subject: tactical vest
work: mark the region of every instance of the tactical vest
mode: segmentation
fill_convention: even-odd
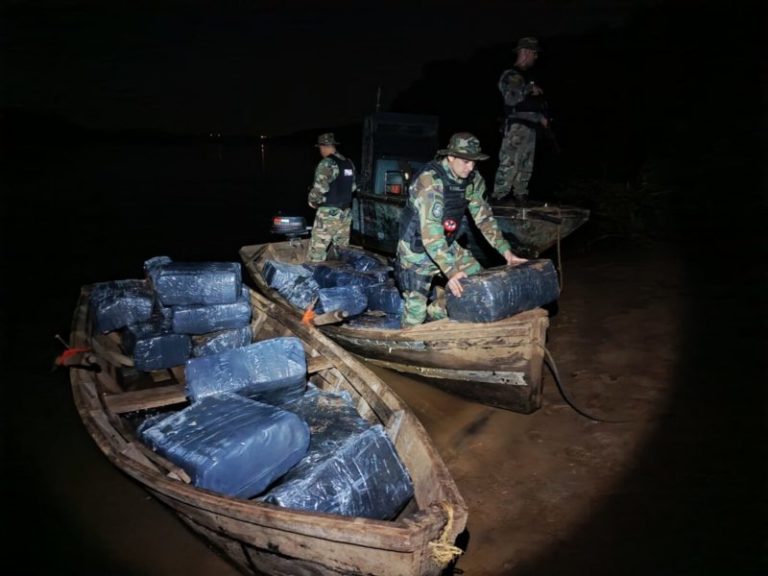
[[[459,235],[464,214],[468,206],[466,191],[474,180],[474,171],[470,173],[468,177],[456,183],[448,174],[439,161],[431,161],[415,174],[412,180],[415,183],[420,175],[428,170],[433,171],[443,185],[444,206],[443,213],[443,227],[446,240],[449,246],[454,242]],[[409,197],[401,215],[400,224],[400,239],[405,240],[414,252],[421,253],[425,251],[423,244],[418,215]]]
[[[545,101],[542,95],[538,95],[528,94],[519,102],[514,105],[509,105],[505,104],[505,113],[508,118],[514,118],[517,113],[526,112],[543,113],[546,107]],[[524,84],[528,85],[528,79],[522,71],[515,69],[515,72],[523,78]]]
[[[337,165],[339,172],[338,176],[329,184],[329,189],[326,195],[323,206],[328,207],[333,207],[345,209],[351,207],[353,185],[355,180],[355,174],[354,165],[351,160],[332,154],[327,157]]]

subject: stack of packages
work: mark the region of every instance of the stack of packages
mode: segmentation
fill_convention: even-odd
[[[145,280],[124,280],[97,284],[92,291],[90,301],[94,326],[97,331],[106,332],[121,330],[124,351],[133,357],[136,369],[143,371],[153,371],[181,365],[191,356],[197,357],[245,345],[251,342],[250,326],[251,312],[247,291],[242,284],[240,263],[229,262],[178,263],[165,256],[158,256],[144,263]]]
[[[255,498],[284,507],[385,520],[395,518],[413,496],[412,481],[380,424],[372,425],[359,416],[349,395],[323,392],[307,381],[306,355],[300,339],[283,336],[250,344],[250,307],[240,279],[240,264],[222,263],[183,264],[159,256],[145,262],[146,279],[111,282],[96,285],[91,294],[91,316],[95,329],[102,332],[120,330],[131,345],[137,367],[150,370],[184,364],[188,406],[178,411],[139,415],[138,433],[147,445],[186,471],[195,486],[237,498]],[[247,340],[235,337],[247,328]]]
[[[348,325],[363,328],[376,328],[399,329],[403,305],[403,301],[391,275],[391,268],[381,265],[379,261],[361,251],[349,248],[336,248],[336,259],[318,263],[298,265],[288,264],[270,260],[266,261],[262,273],[267,284],[276,290],[297,309],[302,311],[313,305],[316,313],[330,312],[340,310],[346,313]]]

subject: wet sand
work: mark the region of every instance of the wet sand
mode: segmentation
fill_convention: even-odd
[[[548,342],[563,383],[579,407],[595,416],[623,423],[594,422],[576,413],[562,398],[550,373],[545,373],[544,407],[532,415],[521,415],[465,401],[412,378],[375,368],[423,421],[469,505],[468,537],[454,573],[473,576],[618,574],[659,575],[747,575],[768,573],[766,546],[765,401],[765,260],[727,246],[635,244],[577,234],[564,241],[564,287],[549,329]],[[234,575],[237,571],[101,455],[75,413],[66,372],[49,370],[61,349],[53,334],[66,335],[81,284],[133,277],[147,257],[168,253],[178,260],[237,259],[238,247],[261,239],[255,233],[273,210],[254,213],[254,198],[245,180],[208,179],[205,187],[187,173],[189,153],[179,153],[178,171],[162,178],[149,171],[141,178],[123,158],[112,165],[92,152],[53,150],[43,163],[32,153],[18,161],[3,216],[3,473],[3,550],[5,562],[23,566],[17,573],[92,576]],[[753,246],[757,239],[745,234],[738,247]],[[189,236],[189,230],[204,230],[205,236]]]

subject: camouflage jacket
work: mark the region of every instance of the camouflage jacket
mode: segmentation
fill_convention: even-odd
[[[410,189],[410,200],[418,215],[422,242],[428,255],[449,279],[456,272],[454,254],[447,243],[443,226],[443,215],[444,201],[442,181],[433,170],[425,170]],[[492,214],[492,210],[485,198],[485,180],[479,172],[475,171],[470,176],[474,181],[466,188],[465,197],[468,202],[468,209],[475,223],[489,243],[502,254],[511,248]],[[441,162],[450,179],[454,177],[445,158]]]
[[[323,158],[318,164],[315,171],[313,184],[308,196],[308,201],[311,205],[320,206],[325,202],[325,197],[329,190],[329,185],[339,174],[339,167],[331,158]],[[335,155],[341,159],[346,159],[343,155],[336,151]],[[352,186],[353,193],[357,188],[356,181]]]
[[[514,67],[503,72],[498,82],[498,86],[504,101],[504,106],[513,107],[521,103],[524,99],[532,94],[532,86],[521,72]],[[542,114],[535,112],[517,112],[513,116],[535,122],[539,122],[542,118]]]

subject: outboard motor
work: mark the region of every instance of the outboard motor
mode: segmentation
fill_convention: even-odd
[[[308,236],[312,228],[306,224],[306,219],[301,216],[287,216],[277,215],[272,220],[271,234],[276,235],[280,235],[284,236],[290,240]]]

